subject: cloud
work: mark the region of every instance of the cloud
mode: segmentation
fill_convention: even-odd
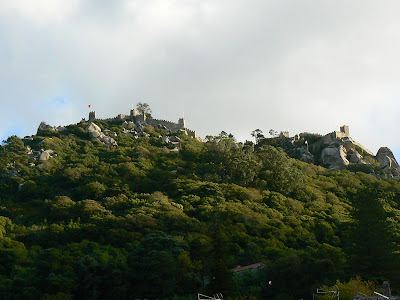
[[[67,1],[59,0],[38,0],[34,1],[26,0],[15,0],[11,1],[3,0],[0,3],[0,15],[3,15],[15,17],[20,21],[25,22],[30,22],[34,25],[41,25],[43,26],[56,23],[65,22],[78,7],[79,0],[71,0]]]
[[[375,152],[381,145],[400,150],[400,142],[395,139],[398,134],[399,90],[398,86],[400,66],[398,60],[400,23],[398,16],[400,5],[394,1],[379,3],[364,1],[318,1],[314,0],[292,1],[210,1],[206,0],[112,1],[77,0],[73,1],[0,1],[0,79],[4,87],[0,89],[0,134],[4,135],[19,124],[16,120],[24,120],[23,134],[33,134],[41,120],[64,125],[77,122],[88,113],[87,105],[91,104],[101,118],[128,112],[132,104],[145,101],[151,105],[154,117],[175,120],[185,114],[188,125],[202,135],[218,133],[222,130],[233,133],[239,140],[249,139],[251,130],[259,128],[266,132],[270,129],[289,130],[292,134],[304,131],[326,133],[337,129],[341,125],[349,123],[352,137]],[[52,103],[55,99],[65,99],[66,103]]]

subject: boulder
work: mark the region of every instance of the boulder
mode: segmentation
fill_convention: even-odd
[[[169,137],[170,142],[173,143],[178,143],[182,140],[178,137],[176,136],[173,136]]]
[[[63,126],[57,126],[55,129],[56,132],[61,132],[66,130],[68,129]]]
[[[135,124],[133,122],[129,121],[128,123],[127,121],[127,127],[125,128],[130,129],[134,129],[135,128]]]
[[[337,170],[342,169],[349,165],[349,161],[346,158],[346,153],[345,148],[341,145],[337,148],[334,146],[330,146],[322,150],[321,155],[321,161],[322,165],[329,167],[329,169],[333,170]]]
[[[54,128],[48,124],[46,122],[42,121],[39,126],[37,131],[40,132],[38,131],[50,130],[54,130]]]
[[[51,150],[46,150],[42,152],[39,156],[39,160],[45,161],[50,159],[52,157],[53,153],[53,151]]]
[[[101,128],[99,126],[92,122],[90,122],[88,126],[84,129],[87,131],[89,131],[89,133],[94,132],[101,132]]]
[[[355,164],[364,162],[362,160],[362,156],[356,151],[352,153],[349,160],[350,163],[355,163]]]
[[[307,147],[301,147],[303,148],[299,148],[300,156],[300,160],[307,163],[315,163],[315,161],[314,156],[305,148]]]
[[[167,143],[171,142],[170,141],[168,136],[162,136],[161,138],[162,142]]]
[[[97,138],[101,136],[102,134],[101,132],[97,131],[90,131],[89,133],[92,138]]]
[[[107,144],[105,145],[109,147],[112,146],[117,146],[117,145],[116,141],[112,138],[103,134],[102,133],[99,137],[99,140],[105,144]]]
[[[355,146],[353,142],[351,140],[348,140],[344,141],[344,146],[346,150],[348,153],[351,152],[356,152]]]
[[[142,131],[141,136],[145,138],[150,138],[150,134],[146,133],[147,132],[143,132]]]
[[[395,177],[400,175],[400,166],[394,156],[391,150],[387,147],[381,147],[378,151],[376,156],[375,157],[376,161],[378,161],[382,170],[392,173]]]

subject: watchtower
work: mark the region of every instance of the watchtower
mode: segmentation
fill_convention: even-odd
[[[90,113],[89,111],[89,122],[91,122],[96,120],[96,115],[95,111],[91,111]]]
[[[178,123],[178,124],[182,129],[186,128],[186,120],[183,118],[179,118]]]
[[[349,135],[349,127],[348,125],[344,125],[340,127],[340,132],[343,133],[348,137]]]
[[[138,110],[136,109],[131,109],[130,112],[130,117],[131,121],[134,121],[136,116],[140,115],[139,114]]]

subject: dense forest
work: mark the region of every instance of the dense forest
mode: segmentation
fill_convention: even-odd
[[[179,132],[172,135],[179,137],[178,152],[159,138],[167,133],[161,128],[145,127],[146,137],[133,138],[123,134],[121,123],[96,121],[99,127],[114,132],[118,146],[105,147],[103,143],[91,139],[84,122],[69,126],[62,132],[45,130],[28,139],[10,136],[0,147],[0,299],[196,299],[198,293],[209,295],[222,292],[224,299],[310,299],[317,288],[339,286],[343,291],[341,299],[347,299],[344,290],[351,283],[360,291],[375,289],[385,280],[390,281],[394,294],[400,287],[399,257],[400,233],[400,183],[397,179],[379,180],[367,173],[345,170],[334,171],[289,157],[281,148],[263,143],[237,143],[233,136],[224,132],[217,136],[208,136],[203,142]],[[35,159],[27,154],[29,150],[51,149],[56,155],[48,160]],[[233,268],[262,262],[264,266],[257,271],[234,273]]]

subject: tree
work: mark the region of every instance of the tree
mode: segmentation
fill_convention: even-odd
[[[268,145],[260,148],[257,152],[257,154],[262,163],[261,171],[258,177],[258,185],[265,188],[265,187],[283,194],[287,195],[299,189],[303,185],[304,181],[303,176],[300,170],[296,165],[293,159],[289,158],[285,152],[281,148],[277,148]]]
[[[146,235],[141,242],[139,246],[132,251],[127,258],[127,262],[130,269],[131,281],[133,288],[134,297],[163,298],[170,296],[185,288],[193,287],[190,292],[195,292],[197,285],[189,278],[193,278],[190,274],[192,270],[192,264],[188,255],[189,248],[187,244],[174,237],[161,232],[154,232]]]
[[[250,151],[244,151],[242,143],[236,143],[234,137],[224,131],[218,136],[207,136],[208,141],[205,145],[205,151],[202,158],[205,160],[204,171],[208,174],[212,181],[233,182],[245,185],[253,180],[260,166],[256,156]]]
[[[256,144],[258,144],[261,140],[265,139],[265,136],[264,136],[262,131],[259,129],[257,129],[253,131],[252,130],[251,134],[255,139],[256,140]]]
[[[152,112],[150,108],[148,103],[144,103],[140,102],[137,105],[137,109],[140,114],[145,115],[148,117],[150,117]]]
[[[350,262],[350,266],[352,271],[365,278],[388,279],[392,281],[397,280],[392,276],[396,276],[396,270],[398,270],[399,261],[395,254],[399,248],[395,242],[396,240],[389,222],[389,213],[385,208],[387,201],[391,197],[388,193],[376,188],[367,188],[357,194],[353,201],[354,210],[352,211],[354,221],[350,236],[350,249],[351,253]]]

